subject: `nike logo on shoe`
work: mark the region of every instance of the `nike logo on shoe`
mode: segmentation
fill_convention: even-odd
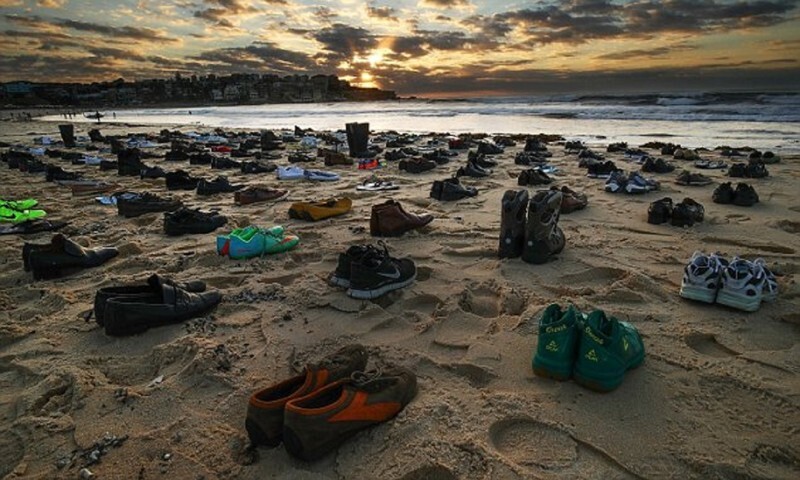
[[[398,267],[394,267],[394,272],[392,273],[375,272],[379,275],[386,278],[393,279],[399,279],[401,275],[401,274],[397,268]]]

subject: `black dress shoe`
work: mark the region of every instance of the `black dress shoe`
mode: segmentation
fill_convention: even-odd
[[[118,255],[118,250],[114,248],[107,248],[87,249],[60,234],[55,234],[49,244],[23,244],[23,264],[25,271],[32,271],[34,280],[58,278],[83,269],[99,266]]]
[[[149,178],[147,179],[163,178],[166,176],[166,172],[159,166],[153,167],[146,167],[140,171],[140,179]]]
[[[105,311],[108,300],[117,297],[146,297],[156,295],[160,290],[162,285],[170,285],[178,287],[190,292],[202,292],[206,290],[206,284],[201,281],[191,281],[183,283],[179,283],[156,274],[152,274],[144,285],[128,285],[112,287],[105,287],[98,290],[95,296],[93,313],[96,321],[100,326],[104,326]]]
[[[189,160],[190,165],[210,165],[216,157],[209,153],[198,153],[190,155]]]
[[[479,166],[474,162],[468,162],[466,166],[459,168],[456,174],[457,177],[464,176],[479,178],[488,177],[492,172],[492,171]]]
[[[161,283],[157,289],[152,293],[140,296],[123,296],[113,297],[107,300],[103,318],[104,327],[106,335],[119,336],[133,335],[144,332],[150,328],[176,323],[200,316],[214,308],[222,299],[221,293],[217,291],[198,293],[190,292],[177,286]]]
[[[455,201],[471,197],[475,197],[478,193],[476,187],[464,187],[456,176],[442,181],[434,181],[430,195],[431,197],[441,201]]]
[[[216,157],[212,159],[211,166],[212,169],[230,169],[241,168],[241,163],[225,157]]]
[[[46,168],[46,181],[51,182],[59,180],[77,180],[81,178],[81,174],[78,172],[72,172],[63,170],[60,166],[56,166],[48,165]]]
[[[197,195],[210,195],[220,193],[227,193],[237,191],[245,187],[242,185],[235,185],[230,183],[226,177],[222,176],[218,176],[215,180],[209,180],[201,179],[197,185]]]
[[[203,212],[198,209],[189,209],[185,207],[173,212],[166,212],[164,215],[164,230],[167,235],[175,236],[186,234],[199,234],[210,233],[226,224],[228,219],[224,216],[213,212]]]
[[[176,210],[182,206],[182,202],[178,200],[161,198],[156,195],[148,193],[141,193],[128,196],[121,196],[117,198],[117,203],[118,213],[128,218],[136,217],[148,213],[171,211]]]
[[[165,177],[167,189],[170,190],[194,190],[197,186],[200,178],[190,176],[187,171],[180,170],[176,170],[178,171],[166,173]]]
[[[185,161],[189,159],[189,154],[182,150],[169,150],[165,155],[165,161]]]

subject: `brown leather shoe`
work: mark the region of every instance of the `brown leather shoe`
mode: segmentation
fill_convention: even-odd
[[[324,157],[324,163],[326,166],[347,165],[353,165],[354,163],[353,159],[347,157],[343,153],[324,148],[319,148],[317,154],[318,157]]]
[[[280,200],[288,195],[288,191],[284,190],[276,190],[264,187],[251,187],[244,190],[236,191],[234,195],[235,204],[244,205],[259,202]]]
[[[419,216],[406,212],[399,203],[393,200],[389,200],[382,204],[374,205],[372,209],[370,223],[370,232],[372,236],[382,236],[387,237],[396,236],[400,236],[409,231],[423,227],[433,221],[434,217],[429,214]]]
[[[566,214],[585,208],[588,204],[588,200],[585,194],[573,190],[563,185],[560,190],[562,192],[561,213]],[[558,187],[551,187],[551,190],[559,190]]]

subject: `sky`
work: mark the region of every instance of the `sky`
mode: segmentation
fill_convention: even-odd
[[[458,96],[563,93],[595,93],[718,90],[800,90],[800,0],[539,0],[535,1],[425,0],[365,1],[341,0],[0,0],[0,82],[19,80],[92,82],[123,78],[129,81],[170,76],[238,73],[335,74],[359,86],[391,89],[403,96]]]

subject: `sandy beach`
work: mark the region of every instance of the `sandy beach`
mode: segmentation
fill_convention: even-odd
[[[233,182],[291,190],[281,202],[235,206],[232,193],[200,198],[193,191],[167,192],[163,179],[142,180],[54,159],[44,159],[96,179],[119,182],[125,189],[175,196],[189,206],[216,209],[229,218],[228,225],[213,234],[166,237],[161,213],[127,219],[89,197],[73,197],[68,189],[0,164],[0,198],[36,198],[50,219],[70,222],[61,232],[85,246],[116,246],[121,254],[105,264],[59,280],[35,281],[22,265],[23,242],[47,243],[53,233],[0,237],[0,479],[76,479],[84,466],[98,479],[438,479],[800,479],[800,242],[800,156],[783,155],[781,163],[769,165],[769,178],[746,180],[755,187],[762,201],[750,208],[712,203],[712,190],[727,179],[721,170],[704,171],[715,183],[700,187],[676,185],[673,178],[692,163],[676,160],[676,172],[656,175],[662,190],[639,196],[607,193],[558,142],[549,144],[557,184],[586,193],[589,207],[560,218],[567,241],[565,250],[543,266],[497,257],[501,198],[507,189],[518,189],[514,157],[525,141],[493,157],[500,163],[489,178],[462,180],[480,191],[475,199],[443,203],[429,197],[431,182],[451,176],[466,159],[465,151],[434,171],[416,175],[399,171],[395,161],[375,172],[311,164],[342,175],[337,183],[279,182],[274,174],[250,175],[152,158],[143,162],[210,178],[224,173]],[[416,372],[420,393],[395,419],[358,434],[323,459],[310,463],[293,459],[282,447],[249,449],[244,420],[249,395],[301,371],[304,365],[352,342],[367,346],[371,365],[399,364]],[[603,310],[636,326],[645,341],[645,364],[627,374],[621,388],[603,395],[573,383],[535,377],[531,369],[540,313],[551,303]],[[221,304],[205,317],[123,338],[110,337],[87,315],[99,287],[143,282],[153,272],[179,280],[202,280],[225,295]],[[326,282],[340,254],[353,244],[376,242],[369,234],[370,207],[393,197],[409,211],[434,214],[431,225],[386,242],[392,255],[412,257],[418,269],[415,284],[372,301],[355,300]],[[684,300],[678,294],[684,267],[695,250],[766,261],[778,278],[780,296],[753,313]],[[301,238],[299,247],[287,253],[237,262],[216,254],[215,234],[250,225],[281,225]],[[667,195],[677,201],[689,196],[705,207],[705,221],[689,228],[647,224],[647,205]],[[290,203],[334,197],[350,196],[354,207],[347,215],[313,223],[288,218]],[[59,139],[57,122],[1,122],[0,141],[31,148],[42,134]],[[161,128],[210,132],[195,126],[98,125],[103,135],[158,133]],[[374,172],[402,187],[396,192],[357,192],[355,187]],[[593,148],[629,171],[640,167],[595,144]],[[75,124],[79,136],[97,125]],[[707,160],[723,158],[711,150],[700,153]],[[163,155],[170,145],[148,150]]]

